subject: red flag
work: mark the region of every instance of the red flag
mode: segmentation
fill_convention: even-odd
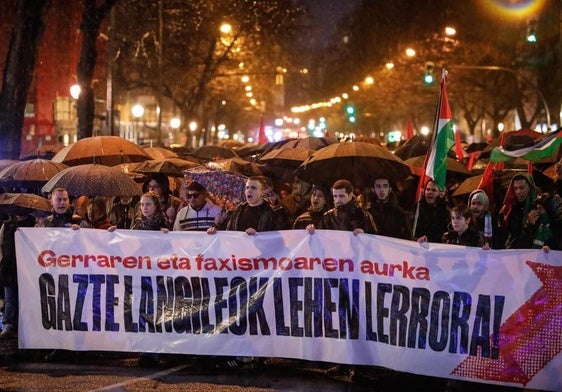
[[[528,161],[527,166],[528,173],[531,175],[533,174],[533,163],[532,161]]]
[[[426,174],[425,170],[421,170],[421,172],[416,192],[415,197],[415,203],[419,203],[423,196],[424,190],[426,184],[429,179],[427,175]],[[430,154],[426,153],[424,161],[424,169],[427,165],[428,155]]]
[[[489,209],[492,213],[495,207],[494,198],[493,177],[494,167],[493,163],[489,162],[486,167],[479,184],[476,188],[485,192],[489,199]]]
[[[413,132],[414,132],[412,123],[410,119],[409,119],[407,123],[406,130],[406,138],[407,140],[413,137]]]
[[[458,130],[455,130],[454,135],[455,133],[455,150],[457,158],[458,161],[462,161],[464,157],[463,150],[460,138],[460,135]]]
[[[481,154],[481,152],[480,151],[476,151],[469,154],[469,159],[467,164],[467,168],[470,172],[475,162]]]
[[[265,134],[265,127],[263,115],[260,118],[260,124],[258,136],[258,143],[260,144],[264,144],[268,142],[268,140]]]

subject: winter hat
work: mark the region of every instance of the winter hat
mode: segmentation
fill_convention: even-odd
[[[486,206],[489,206],[489,199],[487,195],[484,191],[480,189],[477,189],[470,193],[468,200],[469,204],[470,204],[473,199],[474,198],[479,201]]]

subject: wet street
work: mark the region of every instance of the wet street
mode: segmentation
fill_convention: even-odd
[[[368,367],[358,367],[354,377],[326,375],[326,371],[332,364],[283,359],[269,359],[259,368],[218,372],[214,370],[214,361],[207,357],[173,355],[160,358],[159,364],[149,367],[139,367],[138,354],[130,353],[96,353],[92,352],[72,353],[56,361],[47,362],[44,358],[48,351],[40,350],[18,350],[16,340],[1,340],[0,345],[0,391],[186,391],[302,391],[326,392],[339,391],[416,391],[420,390],[437,391],[461,391],[508,392],[521,390],[482,384],[466,383],[447,384],[447,380],[396,372],[387,369]]]

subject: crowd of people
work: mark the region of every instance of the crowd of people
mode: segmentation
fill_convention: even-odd
[[[0,334],[0,339],[17,338],[18,298],[14,234],[18,227],[68,227],[76,230],[87,227],[112,231],[119,229],[170,231],[200,231],[212,235],[221,230],[242,231],[251,236],[259,232],[295,229],[313,235],[317,229],[350,231],[355,235],[365,233],[416,241],[423,247],[431,243],[444,243],[488,249],[523,249],[562,250],[562,160],[558,164],[558,178],[553,193],[538,193],[531,174],[520,172],[514,175],[505,193],[503,204],[495,210],[491,208],[490,196],[483,189],[475,189],[465,201],[453,200],[431,179],[424,185],[422,198],[410,208],[401,207],[393,179],[382,176],[375,178],[372,184],[359,192],[349,180],[341,179],[331,184],[309,184],[295,177],[292,184],[292,192],[286,192],[286,186],[279,187],[267,176],[254,176],[247,179],[244,190],[245,200],[230,211],[214,203],[203,185],[186,177],[176,195],[170,191],[168,176],[157,174],[149,176],[143,185],[141,197],[91,198],[80,206],[73,205],[65,188],[54,189],[49,196],[52,210],[49,216],[6,216],[1,231],[1,260],[0,281],[4,303],[3,316],[4,329]],[[216,367],[232,369],[246,366],[259,359],[242,357],[224,359]],[[158,356],[147,355],[140,358],[150,362],[158,361]],[[353,368],[338,366],[334,371],[349,372]]]

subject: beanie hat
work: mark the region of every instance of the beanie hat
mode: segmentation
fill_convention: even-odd
[[[489,199],[487,195],[484,191],[480,189],[477,189],[470,193],[468,200],[469,204],[471,203],[471,202],[474,198],[479,201],[483,204],[487,206],[489,206]]]

